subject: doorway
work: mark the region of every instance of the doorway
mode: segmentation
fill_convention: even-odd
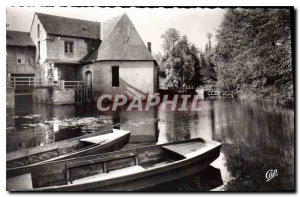
[[[86,73],[85,71],[85,78],[87,86],[87,87],[91,88],[92,84],[92,75],[91,71],[87,71]]]

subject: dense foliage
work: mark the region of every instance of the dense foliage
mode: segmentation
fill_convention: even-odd
[[[228,9],[224,17],[217,35],[217,44],[215,48],[214,61],[218,68],[217,74],[218,76],[218,87],[225,90],[237,90],[241,98],[262,100],[276,102],[284,105],[288,105],[294,103],[293,84],[292,57],[291,43],[290,14],[289,9]]]
[[[290,11],[287,9],[245,9],[239,8],[237,9],[228,9],[224,16],[216,36],[217,40],[217,44],[213,47],[211,43],[212,33],[207,33],[208,41],[204,51],[199,51],[193,44],[189,43],[188,38],[180,35],[179,31],[173,28],[168,29],[162,36],[164,55],[159,54],[155,55],[159,65],[159,71],[161,88],[166,88],[170,87],[181,88],[187,86],[197,87],[202,86],[209,88],[216,86],[221,90],[235,91],[240,99],[269,101],[284,105],[291,105],[294,103],[293,82],[292,54],[291,43],[291,30]]]
[[[186,36],[181,36],[178,30],[170,28],[161,36],[163,40],[163,46],[164,54],[161,58],[158,54],[156,59],[162,58],[159,61],[159,70],[160,76],[165,87],[182,88],[188,86],[192,86],[196,87],[202,83],[200,76],[200,61],[198,56],[199,52],[194,44],[190,44]]]
[[[214,87],[217,81],[217,66],[214,61],[214,48],[212,47],[211,40],[212,34],[210,33],[207,34],[208,40],[208,42],[205,47],[205,51],[200,51],[200,61],[202,72],[201,71],[202,75],[200,77],[202,78],[204,85],[207,88]]]

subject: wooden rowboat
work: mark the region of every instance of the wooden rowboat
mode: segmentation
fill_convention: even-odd
[[[41,146],[21,150],[8,153],[6,157],[7,168],[15,168],[28,165],[35,165],[39,163],[52,161],[65,159],[74,157],[78,157],[93,154],[97,154],[116,150],[122,147],[127,144],[129,140],[130,132],[128,131],[112,129],[88,134],[74,138],[53,143],[48,144]]]
[[[94,155],[42,164],[32,167],[27,167],[27,169],[15,170],[7,170],[7,190],[12,191],[133,191],[145,189],[163,183],[178,179],[195,173],[205,168],[219,156],[220,152],[221,144],[213,141],[205,141],[200,138],[158,145],[154,145],[140,148]]]

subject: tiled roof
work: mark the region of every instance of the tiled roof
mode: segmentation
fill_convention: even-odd
[[[29,34],[29,32],[12,31],[8,30],[6,32],[6,43],[7,45],[16,46],[34,46],[34,44]]]
[[[117,16],[103,22],[103,40],[107,39],[108,35],[110,35],[110,33],[111,33],[113,29],[120,20],[121,19],[123,15],[118,15],[120,16]]]
[[[150,53],[142,39],[129,18],[126,13],[122,15],[118,16],[104,22],[102,27],[103,29],[103,34],[102,38],[101,45],[92,52],[80,60],[80,62],[88,62],[106,60],[148,60],[155,61],[151,53]],[[100,22],[95,22],[69,18],[39,13],[36,13],[36,15],[39,19],[44,27],[46,32],[50,34],[79,37],[83,38],[100,39]],[[129,37],[128,42],[123,40]]]
[[[70,18],[51,15],[40,13],[36,13],[46,32],[50,34],[61,35],[77,37],[95,39],[100,39],[100,23],[91,21],[76,19]]]
[[[100,46],[97,59],[98,61],[101,60],[155,60],[151,54],[138,33],[131,21],[126,13],[120,17],[116,17],[112,23],[110,23],[110,27],[105,28],[105,21],[104,24],[104,31],[106,28],[106,34],[103,41]]]

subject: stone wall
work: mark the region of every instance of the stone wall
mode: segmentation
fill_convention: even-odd
[[[7,88],[6,91],[6,108],[15,108],[15,100],[14,89],[12,88]]]
[[[6,67],[7,67],[6,71],[7,73],[20,74],[34,74],[35,72],[34,67],[35,66],[30,64],[34,64],[35,50],[35,48],[33,47],[10,46],[6,46],[7,55],[6,56],[6,60],[7,64]],[[18,63],[18,59],[21,59],[21,63]]]
[[[66,89],[64,90],[55,90],[53,91],[52,100],[52,104],[56,105],[67,104],[74,104],[75,102],[75,91],[72,89]]]
[[[75,104],[75,91],[72,89],[58,90],[60,89],[49,89],[43,88],[45,89],[35,89],[34,91],[33,98],[33,102],[47,104],[59,105],[68,104]]]

